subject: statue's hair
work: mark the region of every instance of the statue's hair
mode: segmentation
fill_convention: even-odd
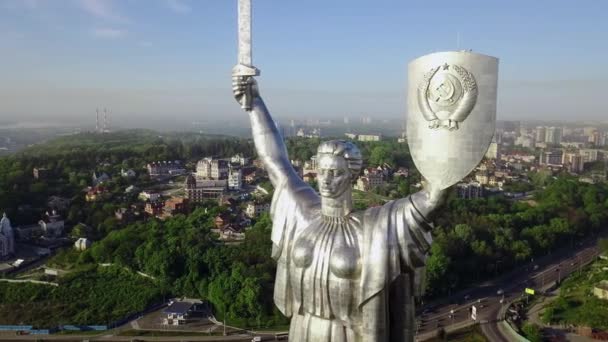
[[[340,156],[345,159],[350,170],[352,179],[356,179],[360,172],[362,167],[362,156],[360,151],[358,147],[354,144],[350,142],[342,140],[333,140],[329,141],[326,141],[320,144],[317,150],[317,155],[328,154],[336,156]]]

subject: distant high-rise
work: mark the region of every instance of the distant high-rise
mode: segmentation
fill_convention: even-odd
[[[546,130],[546,128],[542,126],[538,126],[537,128],[536,126],[536,135],[535,137],[536,143],[540,143],[545,142]]]
[[[488,149],[485,155],[486,158],[491,159],[498,159],[499,155],[499,146],[497,142],[496,141],[492,141],[490,144]]]
[[[545,138],[545,142],[548,144],[553,144],[558,145],[561,143],[562,137],[562,132],[561,127],[549,127],[547,128],[546,129]]]
[[[563,160],[563,151],[560,149],[554,149],[552,150],[542,151],[540,157],[540,162],[539,160],[540,165],[558,166],[562,166]]]
[[[579,173],[583,171],[584,162],[583,161],[583,157],[577,153],[576,153],[568,152],[570,153],[565,153],[563,157],[563,164],[567,167],[570,172],[575,173]]]
[[[603,146],[600,144],[600,140],[601,136],[600,132],[596,130],[589,136],[589,142],[593,144],[595,146]]]

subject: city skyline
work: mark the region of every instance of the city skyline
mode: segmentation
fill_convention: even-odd
[[[412,59],[434,51],[468,49],[500,58],[498,120],[600,120],[607,117],[601,99],[604,79],[608,74],[601,66],[608,49],[599,42],[608,26],[600,17],[608,5],[597,2],[567,3],[518,1],[507,4],[491,4],[475,1],[433,3],[432,7],[426,4],[352,1],[289,3],[254,1],[254,64],[263,71],[259,79],[262,94],[279,120],[302,115],[333,118],[369,116],[381,118],[403,117],[405,111],[406,65]],[[185,124],[217,117],[238,118],[242,116],[231,95],[230,71],[236,60],[236,1],[156,1],[152,2],[93,0],[51,2],[30,0],[18,1],[0,0],[0,35],[5,43],[0,49],[4,57],[0,70],[4,75],[0,87],[0,118],[4,121],[72,121],[80,124],[93,122],[95,107],[112,107],[113,126],[133,126],[125,123],[141,121],[143,127],[155,121]]]

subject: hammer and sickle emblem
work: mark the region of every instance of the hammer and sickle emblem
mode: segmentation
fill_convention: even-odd
[[[456,65],[449,65],[445,62],[443,65],[433,68],[423,76],[423,80],[418,88],[418,103],[423,116],[429,123],[429,128],[433,129],[444,128],[451,130],[458,130],[458,125],[466,119],[474,107],[477,99],[478,91],[475,79],[471,73],[463,67]]]

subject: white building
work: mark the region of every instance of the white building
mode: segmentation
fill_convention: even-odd
[[[548,127],[547,129],[546,127],[545,139],[544,141],[549,144],[559,145],[561,143],[562,137],[562,128],[560,127]]]
[[[138,196],[138,198],[144,201],[147,201],[154,202],[161,198],[159,197],[161,196],[159,193],[148,190],[143,190]]]
[[[247,207],[245,212],[248,217],[253,218],[257,217],[263,213],[268,212],[270,208],[270,204],[268,203],[257,203],[254,201],[247,203]]]
[[[477,182],[470,182],[468,183],[459,183],[456,185],[457,189],[458,197],[464,199],[481,198],[484,194],[484,190],[483,185]]]
[[[197,163],[196,172],[196,177],[200,179],[210,179],[219,180],[228,178],[229,167],[229,163],[225,160],[219,159],[215,159],[208,157],[201,160]]]
[[[236,154],[235,156],[231,157],[231,163],[236,164],[243,166],[247,165],[249,163],[249,159],[245,157],[241,154]]]
[[[485,155],[487,159],[498,159],[499,155],[499,147],[497,143],[498,142],[492,141],[490,144],[488,149]]]
[[[541,126],[538,126],[536,129],[535,134],[536,132],[535,139],[536,143],[540,143],[545,142],[546,134],[546,128]]]
[[[15,242],[13,230],[10,221],[4,212],[0,223],[0,259],[4,259],[15,253]]]
[[[570,172],[575,173],[580,173],[582,172],[584,168],[583,157],[577,153],[573,153],[569,152],[570,153],[565,153],[563,157],[563,164],[567,167]]]
[[[360,141],[381,141],[382,139],[382,135],[361,134],[360,134],[357,138],[359,142]]]
[[[604,154],[605,153],[601,150],[595,149],[582,149],[580,150],[580,154],[583,158],[583,163],[599,161],[603,160]]]
[[[229,173],[228,182],[228,187],[230,190],[234,190],[236,191],[241,190],[242,186],[242,180],[243,178],[241,169],[231,169]]]

